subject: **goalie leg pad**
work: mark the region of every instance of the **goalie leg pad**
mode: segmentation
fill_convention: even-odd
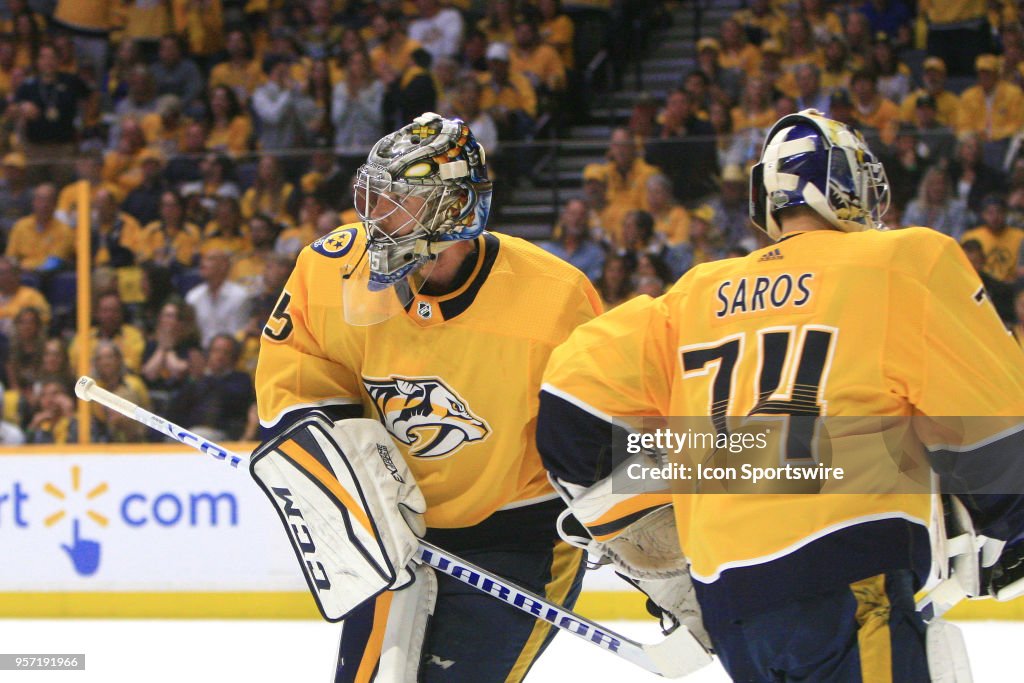
[[[424,646],[438,594],[437,578],[432,569],[422,565],[415,565],[409,569],[415,579],[403,589],[384,593],[358,607],[343,620],[337,661],[335,666],[334,683],[353,683],[372,680],[376,683],[418,683],[422,667]]]
[[[928,624],[926,634],[926,647],[930,679],[932,683],[972,683],[972,677],[966,648],[961,631],[958,627],[941,619],[934,619]]]
[[[355,419],[334,423],[322,414],[314,411],[256,450],[249,465],[253,477],[273,502],[291,542],[311,592],[324,619],[338,622],[357,606],[385,590],[408,584],[412,572],[406,568],[418,548],[418,535],[423,533],[422,520],[417,517],[426,510],[424,498],[386,430],[375,420]]]

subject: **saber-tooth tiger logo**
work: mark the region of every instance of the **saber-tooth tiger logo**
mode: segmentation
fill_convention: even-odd
[[[485,439],[491,431],[487,422],[473,414],[463,399],[438,378],[409,378],[392,376],[388,379],[363,379],[364,386],[375,404],[385,427],[398,441],[410,447],[409,454],[416,457],[431,458],[451,455],[466,443]]]

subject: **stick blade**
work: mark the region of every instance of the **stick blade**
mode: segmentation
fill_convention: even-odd
[[[681,678],[702,669],[713,661],[712,656],[685,626],[680,625],[660,643],[642,645],[642,649],[656,666],[659,674],[666,678]]]

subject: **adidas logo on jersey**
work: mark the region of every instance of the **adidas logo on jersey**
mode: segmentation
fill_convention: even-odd
[[[771,251],[761,256],[758,260],[758,262],[762,262],[774,260],[780,260],[784,258],[781,252],[781,248],[776,248]]]

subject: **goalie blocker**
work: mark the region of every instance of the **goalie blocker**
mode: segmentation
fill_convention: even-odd
[[[333,623],[344,619],[353,609],[385,591],[403,588],[414,580],[410,565],[425,529],[420,516],[427,509],[422,494],[384,427],[373,419],[349,419],[337,424],[314,410],[255,451],[249,467],[253,477],[272,502],[286,530],[307,583],[323,618]]]

